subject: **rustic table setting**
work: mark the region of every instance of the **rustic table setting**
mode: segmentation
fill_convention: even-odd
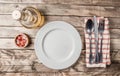
[[[0,0],[0,76],[95,76],[119,76],[120,74],[120,0],[71,0]],[[38,59],[35,53],[34,46],[34,41],[37,31],[38,33],[39,28],[37,29],[27,29],[22,26],[19,22],[13,19],[12,18],[11,14],[14,9],[27,7],[28,6],[32,6],[37,8],[44,14],[45,18],[45,23],[52,22],[50,21],[60,20],[65,21],[71,24],[77,29],[81,36],[82,40],[83,47],[82,48],[82,52],[78,61],[74,65],[67,69],[63,70],[56,70],[50,69],[44,66]],[[85,44],[83,27],[85,18],[95,16],[93,15],[106,17],[109,19],[110,31],[110,38],[111,44],[110,42],[111,61],[111,65],[110,65],[105,68],[87,68],[85,64]],[[22,32],[28,34],[31,38],[31,45],[25,48],[19,48],[15,45],[14,40],[15,36]]]

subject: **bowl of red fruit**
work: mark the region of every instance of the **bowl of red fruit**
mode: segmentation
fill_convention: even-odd
[[[15,37],[15,44],[19,47],[23,47],[23,48],[28,46],[29,42],[29,38],[27,34],[23,33],[20,34]]]

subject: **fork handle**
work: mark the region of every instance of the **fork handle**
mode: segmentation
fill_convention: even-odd
[[[101,39],[100,50],[99,60],[101,64],[103,61],[103,57],[102,50],[102,46],[103,38],[101,34]]]

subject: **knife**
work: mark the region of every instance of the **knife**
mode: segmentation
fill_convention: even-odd
[[[96,45],[95,53],[96,51],[95,58],[95,63],[99,63],[99,59],[98,46],[98,25],[96,16],[93,17],[94,21],[94,28],[95,40],[95,47]]]

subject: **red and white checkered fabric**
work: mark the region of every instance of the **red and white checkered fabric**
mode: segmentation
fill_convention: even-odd
[[[89,36],[88,33],[87,33],[85,28],[87,20],[90,19],[94,20],[92,19],[94,18],[85,18],[84,27],[85,40],[86,50],[86,66],[89,67],[106,67],[106,65],[110,65],[111,62],[110,57],[110,36],[109,27],[109,23],[108,18],[101,17],[97,17],[97,23],[98,21],[98,24],[100,19],[104,19],[105,21],[105,28],[103,34],[102,48],[103,56],[103,62],[101,63],[95,64],[97,63],[89,64],[89,59],[90,49],[89,45],[90,47],[89,43],[90,44],[89,40]],[[95,49],[96,49],[95,40],[95,36],[93,31],[92,36],[92,42],[91,40],[92,48],[92,53],[95,59],[95,52],[96,54]],[[99,35],[98,40],[99,40],[98,44],[98,48],[100,52],[100,35],[98,34]]]

